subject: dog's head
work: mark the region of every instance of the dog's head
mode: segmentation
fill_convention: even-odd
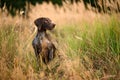
[[[43,17],[36,19],[34,22],[37,27],[39,31],[44,30],[52,30],[55,26],[54,22],[53,24],[52,21],[48,18]]]

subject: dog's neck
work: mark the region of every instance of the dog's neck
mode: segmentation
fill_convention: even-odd
[[[40,31],[42,32],[38,32],[36,36],[40,42],[41,44],[45,38],[45,40],[46,43],[50,43],[49,39],[48,39],[46,31]]]
[[[45,37],[46,33],[46,31],[38,31],[37,34],[37,36],[44,37]]]

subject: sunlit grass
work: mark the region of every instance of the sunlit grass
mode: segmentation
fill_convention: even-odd
[[[3,80],[10,80],[8,79],[17,80],[15,79],[24,80],[38,80],[42,79],[61,80],[71,80],[69,79],[76,80],[91,80],[112,79],[110,80],[115,79],[115,80],[120,79],[119,75],[120,71],[120,22],[117,18],[113,17],[111,17],[105,22],[99,19],[99,18],[94,21],[82,21],[80,22],[77,16],[77,22],[72,20],[69,24],[69,20],[65,23],[61,25],[56,25],[56,27],[51,34],[51,32],[49,32],[54,40],[55,38],[55,45],[57,48],[57,56],[49,65],[51,69],[51,71],[49,71],[45,68],[41,68],[46,66],[44,64],[42,67],[38,67],[36,59],[31,43],[33,38],[35,34],[34,35],[30,29],[32,29],[28,26],[33,26],[29,24],[29,19],[28,21],[23,19],[23,21],[19,24],[15,25],[15,23],[14,22],[10,23],[10,25],[7,23],[0,25],[0,79]],[[65,15],[61,13],[61,16],[65,17]],[[67,19],[63,20],[62,18],[63,22]],[[61,21],[60,19],[59,22]],[[13,25],[11,24],[14,23]]]
[[[116,14],[111,14],[111,15],[95,13],[90,10],[89,11],[84,8],[84,4],[82,3],[76,3],[78,4],[73,3],[72,5],[64,3],[63,7],[54,6],[50,3],[44,3],[41,5],[37,4],[36,6],[31,6],[30,4],[31,9],[29,15],[29,19],[23,19],[21,15],[18,13],[14,18],[7,14],[7,12],[5,11],[0,12],[0,80],[119,80],[120,78],[120,23],[119,16]],[[38,67],[38,66],[34,52],[31,43],[35,35],[34,24],[34,20],[39,17],[49,17],[54,23],[55,21],[56,26],[52,33],[48,31],[51,35],[54,43],[57,48],[57,56],[49,65],[51,69],[51,71],[47,70],[45,65]]]
[[[80,64],[84,65],[85,70],[88,71],[88,72],[90,76],[89,78],[93,77],[94,78],[99,79],[106,76],[107,75],[113,75],[113,76],[108,78],[110,79],[114,79],[113,77],[115,74],[116,76],[119,72],[120,66],[119,61],[120,63],[120,35],[120,24],[119,20],[115,19],[116,18],[111,18],[109,22],[108,20],[108,23],[105,23],[101,21],[97,21],[97,19],[94,24],[91,24],[93,25],[86,23],[88,24],[79,25],[73,24],[75,25],[67,25],[61,29],[59,34],[63,34],[60,36],[62,40],[63,38],[62,45],[63,43],[67,45],[66,52],[67,56],[72,60],[77,59],[79,56],[80,60]],[[88,78],[84,77],[85,74],[80,77],[82,77],[86,80]],[[93,71],[91,73],[91,70],[95,70]],[[92,75],[94,74],[95,76]],[[79,68],[81,68],[80,66]],[[81,72],[81,70],[79,71]],[[81,74],[83,73],[79,73]]]
[[[12,25],[7,25],[9,26],[4,26],[1,28],[0,29],[0,66],[1,64],[0,69],[0,78],[3,79],[8,79],[10,76],[11,70],[13,69],[14,65],[13,66],[14,60],[15,55],[17,55],[17,52],[16,47],[17,49],[16,44],[17,38],[17,34],[14,33],[14,29]]]

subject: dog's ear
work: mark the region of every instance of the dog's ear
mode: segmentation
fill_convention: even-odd
[[[42,23],[40,19],[41,18],[39,18],[35,20],[34,23],[37,27],[39,31],[40,30],[41,30]]]

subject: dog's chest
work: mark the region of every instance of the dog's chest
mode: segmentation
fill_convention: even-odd
[[[50,41],[45,37],[43,37],[40,41],[42,48],[46,48],[50,45]]]
[[[44,33],[41,33],[39,36],[39,41],[42,47],[42,48],[46,48],[49,47],[49,46],[51,43],[48,39]]]

